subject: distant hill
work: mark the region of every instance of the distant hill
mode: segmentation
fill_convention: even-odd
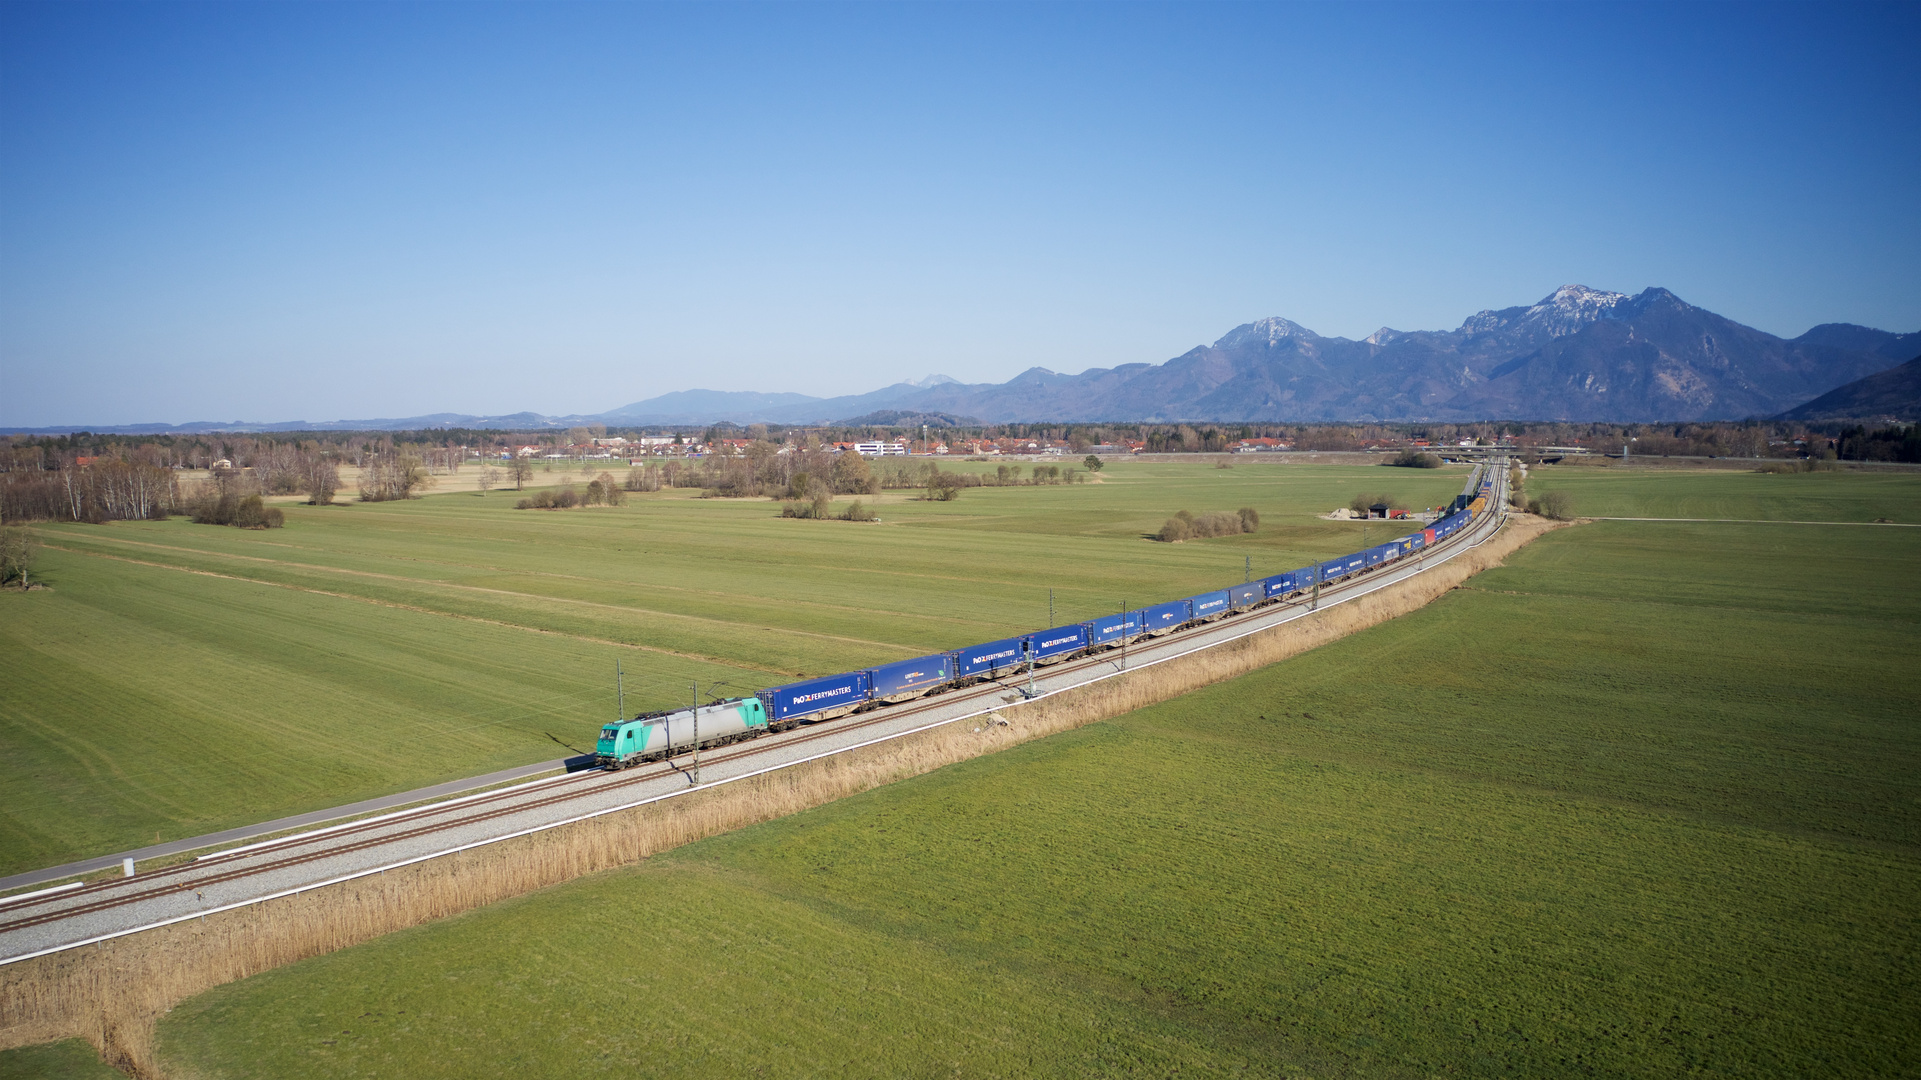
[[[1869,353],[1882,357],[1890,364],[1898,364],[1921,352],[1921,332],[1901,334],[1845,323],[1830,323],[1816,326],[1794,340],[1801,343],[1816,344]]]
[[[836,425],[849,427],[872,426],[915,428],[925,426],[931,428],[982,427],[982,421],[977,417],[955,416],[947,413],[894,410],[880,410],[860,416],[836,421]]]
[[[823,400],[798,393],[727,392],[706,390],[690,390],[673,392],[627,405],[590,418],[602,422],[635,425],[700,425],[725,419],[740,423],[768,422],[774,414],[790,411],[796,407],[804,409]]]
[[[1842,420],[1896,420],[1904,422],[1921,421],[1921,355],[1907,362],[1840,387],[1782,414],[1779,419],[1805,421]]]

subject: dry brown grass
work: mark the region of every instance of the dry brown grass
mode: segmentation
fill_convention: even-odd
[[[153,1050],[154,1023],[174,1004],[218,985],[392,932],[641,859],[692,841],[788,814],[1013,745],[1118,715],[1238,676],[1419,608],[1558,524],[1518,514],[1495,540],[1418,578],[1240,641],[1028,704],[1002,707],[1007,726],[955,724],[907,738],[702,792],[322,889],[0,968],[0,1049],[78,1036],[90,1040],[110,1063],[139,1078],[160,1076]]]

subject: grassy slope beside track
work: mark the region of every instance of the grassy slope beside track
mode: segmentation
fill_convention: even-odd
[[[1918,1070],[1915,899],[1921,895],[1921,677],[1911,660],[1921,608],[1921,536],[1907,530],[1605,523],[1552,534],[1423,611],[1183,699],[679,850],[672,855],[229,985],[185,1004],[161,1025],[162,1055],[184,1076],[714,1075],[1160,1075],[1240,1070],[1272,1076],[1901,1075]]]
[[[614,662],[625,665],[630,710],[685,703],[691,681],[727,680],[739,692],[1043,627],[1053,587],[1060,622],[1239,582],[1246,555],[1257,573],[1274,573],[1358,547],[1363,526],[1316,520],[1360,490],[1385,490],[1417,503],[1441,501],[1460,488],[1462,472],[1261,464],[1222,470],[1200,463],[1112,465],[1098,484],[967,490],[950,504],[884,493],[880,526],[779,519],[770,500],[702,500],[683,490],[636,496],[628,507],[563,512],[513,511],[513,493],[439,495],[410,503],[287,508],[287,528],[255,533],[176,521],[35,527],[46,546],[36,577],[53,588],[0,594],[0,874],[202,833],[563,755],[546,732],[579,747],[611,712]],[[1174,509],[1231,510],[1250,504],[1266,518],[1258,534],[1178,545],[1142,542]]]

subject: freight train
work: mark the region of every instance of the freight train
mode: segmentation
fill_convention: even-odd
[[[1494,492],[1491,473],[1457,498],[1452,512],[1422,530],[1352,554],[1222,590],[959,649],[763,690],[753,697],[720,700],[694,709],[644,714],[601,728],[595,754],[602,767],[618,770],[694,749],[722,745],[964,686],[1122,646],[1124,642],[1160,636],[1301,595],[1401,559],[1449,537],[1485,513]]]

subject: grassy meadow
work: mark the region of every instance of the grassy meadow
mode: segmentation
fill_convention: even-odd
[[[1573,498],[1575,512],[1586,516],[1657,517],[1764,520],[1772,521],[1873,522],[1883,518],[1904,524],[1921,524],[1921,491],[1912,472],[1853,471],[1834,473],[1765,474],[1753,471],[1696,471],[1640,470],[1616,466],[1560,465],[1535,467],[1528,484],[1528,494],[1535,497],[1549,490],[1564,490]]]
[[[684,848],[663,857],[227,985],[182,1005],[160,1024],[160,1052],[172,1071],[205,1077],[907,1076],[1891,1076],[1921,1073],[1916,954],[1921,945],[1921,669],[1912,661],[1921,601],[1921,530],[1605,522],[1553,533],[1419,612],[1184,698]],[[1874,500],[1850,475],[1815,475],[1815,501]],[[1626,516],[1661,516],[1614,488]],[[1818,518],[1820,507],[1787,504],[1779,517]]]
[[[1317,519],[1363,490],[1396,494],[1416,505],[1440,502],[1460,489],[1464,471],[1241,463],[1223,470],[1206,461],[1179,464],[1115,463],[1090,484],[970,489],[946,504],[885,492],[879,524],[781,519],[772,500],[706,500],[687,490],[634,495],[626,507],[516,512],[513,491],[447,493],[404,503],[285,507],[287,527],[262,533],[173,521],[34,526],[44,548],[34,576],[50,589],[0,593],[0,875],[562,756],[614,712],[613,668],[624,667],[629,710],[671,706],[720,681],[737,693],[1047,626],[1050,588],[1060,622],[1239,582],[1249,559],[1255,574],[1276,573],[1386,537],[1384,529]],[[1265,518],[1258,533],[1170,546],[1142,540],[1176,510],[1230,510],[1253,505]]]
[[[75,1038],[52,1043],[0,1051],[0,1080],[121,1080],[123,1074],[101,1061],[99,1053],[83,1039]]]

